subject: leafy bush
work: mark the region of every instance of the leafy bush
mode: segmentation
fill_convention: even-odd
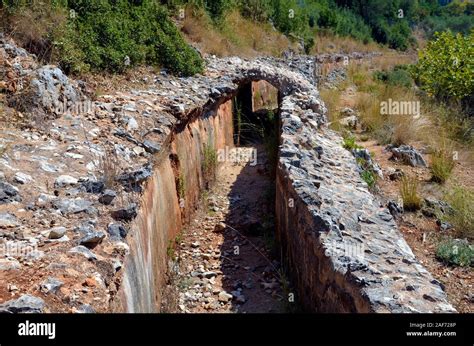
[[[434,40],[428,42],[427,48],[419,53],[419,60],[412,70],[415,79],[418,85],[431,95],[447,98],[462,99],[474,94],[474,81],[472,75],[474,68],[474,63],[472,57],[474,54],[474,30],[469,35],[465,36],[461,34],[454,35],[450,32],[445,32],[440,34],[436,34]]]
[[[375,71],[373,75],[373,79],[381,81],[393,86],[400,86],[408,88],[412,86],[412,79],[407,67],[402,65],[397,65],[390,71]]]
[[[357,144],[356,145],[356,140],[354,136],[350,135],[346,136],[344,136],[343,141],[343,147],[348,150],[357,149],[362,149],[363,147]]]
[[[66,20],[58,23],[42,34],[44,40],[52,46],[52,59],[60,65],[66,72],[79,73],[89,69],[116,72],[122,72],[130,66],[144,63],[157,64],[164,66],[174,73],[186,76],[201,72],[203,68],[203,61],[197,52],[187,44],[178,30],[169,18],[168,11],[156,1],[152,0],[131,1],[125,0],[106,0],[96,1],[74,0],[51,0],[39,3],[26,1],[10,4],[10,1],[2,0],[2,4],[8,10],[7,17],[13,19],[30,8],[35,10],[35,14],[42,12],[36,9],[38,5],[43,12],[50,13],[49,9],[55,9],[59,12],[67,13]]]
[[[366,182],[370,189],[374,187],[376,183],[377,179],[377,177],[376,173],[371,170],[363,170],[361,173],[361,178]]]
[[[460,186],[456,186],[446,194],[446,200],[453,209],[453,213],[449,214],[445,216],[446,220],[452,224],[461,236],[471,238],[469,239],[474,239],[474,191],[468,189]]]
[[[470,266],[474,264],[474,247],[468,243],[464,241],[452,239],[448,239],[439,243],[436,250],[436,257],[440,260],[448,264],[460,266]]]
[[[416,179],[417,178],[403,177],[402,176],[400,188],[400,193],[402,198],[403,204],[403,208],[408,211],[414,211],[420,209],[422,205],[422,200],[418,194],[418,183]]]

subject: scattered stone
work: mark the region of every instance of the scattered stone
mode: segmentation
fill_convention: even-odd
[[[30,108],[38,107],[46,111],[51,111],[55,113],[58,109],[57,104],[63,113],[65,111],[62,106],[66,103],[71,104],[78,101],[81,94],[75,82],[70,81],[66,75],[58,67],[51,65],[45,65],[35,71],[32,79],[30,85],[32,92],[28,94],[31,95],[31,99],[27,100],[23,100],[23,103],[34,106]]]
[[[97,246],[105,237],[105,233],[100,231],[96,231],[86,235],[79,240],[79,244],[84,246],[88,248],[93,248]]]
[[[454,228],[452,224],[448,222],[439,220],[437,220],[437,223],[440,228],[441,231],[445,232],[450,230]]]
[[[191,245],[192,248],[199,248],[200,244],[199,242],[192,242]]]
[[[76,213],[86,212],[93,215],[96,211],[96,209],[92,207],[92,202],[83,199],[77,198],[79,199],[57,199],[52,202],[54,208],[59,209],[63,215],[72,214],[78,214]]]
[[[81,154],[69,152],[68,152],[64,154],[64,156],[78,160],[82,159],[84,156]]]
[[[398,168],[394,169],[392,168],[389,172],[388,176],[391,181],[395,181],[400,179],[404,176],[404,172],[400,169]]]
[[[161,146],[158,144],[149,140],[145,140],[142,145],[146,152],[153,154],[157,153],[161,150]]]
[[[339,120],[339,123],[344,126],[347,127],[354,129],[357,128],[357,127],[359,120],[357,116],[354,115],[352,116],[345,117]]]
[[[110,205],[114,199],[117,195],[115,191],[109,189],[105,189],[99,198],[99,202],[105,205]]]
[[[45,306],[44,301],[40,298],[28,294],[24,294],[15,300],[11,300],[6,302],[2,305],[0,305],[0,310],[4,309],[11,313],[42,313]]]
[[[437,217],[445,214],[449,214],[453,213],[453,208],[447,203],[443,201],[434,200],[434,199],[425,198],[423,207],[421,211],[426,217]]]
[[[16,172],[13,179],[16,183],[22,184],[26,184],[32,181],[33,180],[31,176],[27,174],[20,172]]]
[[[152,168],[151,164],[147,164],[139,169],[130,173],[128,173],[122,174],[117,177],[117,181],[121,183],[124,187],[132,189],[135,188],[141,183],[147,179],[152,175]]]
[[[403,212],[403,207],[398,204],[397,202],[393,201],[389,201],[387,205],[387,207],[389,211],[392,215],[395,218],[399,217]]]
[[[97,256],[90,250],[87,247],[80,245],[69,250],[70,253],[75,253],[80,254],[84,256],[89,260],[96,260],[97,258]]]
[[[19,224],[15,216],[11,214],[3,212],[1,212],[0,215],[0,228],[10,228],[17,227]]]
[[[41,193],[38,198],[36,202],[37,205],[39,206],[43,206],[52,201],[56,198],[56,196],[47,194]]]
[[[21,201],[20,194],[19,196],[18,190],[16,187],[6,182],[0,182],[0,204],[2,204]]]
[[[84,188],[87,193],[93,193],[95,194],[100,193],[104,190],[105,186],[104,182],[100,181],[87,180],[82,183],[82,187]]]
[[[382,179],[383,179],[383,174],[382,170],[378,164],[373,160],[371,155],[368,149],[358,149],[356,148],[351,151],[355,158],[363,160],[363,164],[362,164],[364,167],[361,166],[361,169],[367,169],[371,170],[375,173]]]
[[[213,277],[216,277],[217,275],[217,273],[210,271],[206,272],[205,272],[201,275],[205,278],[209,279]]]
[[[64,283],[61,281],[55,278],[51,277],[50,276],[47,280],[42,283],[40,287],[41,287],[42,292],[47,293],[56,293]]]
[[[58,239],[63,237],[66,233],[66,228],[64,227],[55,227],[51,229],[48,236],[49,239]]]
[[[344,107],[346,108],[343,108],[340,112],[341,115],[345,117],[355,116],[356,114],[356,112],[352,109],[348,107]]]
[[[112,211],[111,215],[115,220],[119,221],[123,220],[124,221],[130,221],[134,219],[137,215],[137,206],[135,203],[131,203],[127,208],[117,209],[119,210]]]
[[[78,183],[78,179],[68,175],[61,175],[55,179],[54,186],[56,188],[62,188],[66,186],[73,186],[77,184]]]
[[[221,291],[218,295],[218,299],[221,303],[222,302],[226,303],[232,300],[233,296],[225,291]]]
[[[138,129],[139,126],[135,118],[130,116],[127,122],[127,130],[130,131]]]
[[[17,270],[21,268],[21,266],[19,262],[17,260],[13,259],[0,258],[0,270],[8,271],[9,270]]]
[[[127,231],[125,227],[121,224],[118,224],[112,223],[108,225],[107,231],[112,239],[115,240],[121,240],[121,239],[126,237],[128,232]]]
[[[414,147],[407,145],[402,145],[398,147],[392,146],[394,145],[390,145],[385,148],[392,153],[392,157],[389,159],[395,160],[399,160],[413,167],[425,167],[427,166],[426,162],[422,156]]]
[[[219,223],[215,225],[214,232],[219,233],[219,232],[223,232],[226,228],[227,227],[225,223],[221,222],[219,222]]]
[[[79,313],[90,314],[96,313],[96,311],[88,304],[82,304],[79,308],[75,310],[75,313]]]

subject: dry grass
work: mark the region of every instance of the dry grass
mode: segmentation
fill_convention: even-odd
[[[50,62],[53,52],[53,46],[51,41],[51,37],[53,33],[63,27],[67,21],[67,14],[65,10],[52,6],[51,0],[46,0],[41,2],[33,2],[33,6],[24,8],[7,18],[1,18],[3,29],[16,40],[18,44],[31,52],[37,55],[40,60]]]
[[[373,42],[365,44],[362,42],[349,37],[340,37],[331,33],[321,31],[315,38],[315,44],[311,52],[312,54],[331,53],[340,53],[363,52],[363,53],[384,50],[384,48]]]
[[[230,12],[218,26],[214,25],[209,17],[204,11],[189,6],[186,10],[186,16],[181,29],[188,39],[198,45],[202,52],[215,55],[221,57],[226,56],[237,55],[245,57],[252,57],[263,54],[268,55],[278,56],[293,45],[287,37],[272,29],[269,23],[256,23],[242,17],[238,11]]]
[[[454,186],[447,194],[446,199],[453,209],[453,213],[447,216],[447,220],[454,225],[454,226],[460,237],[465,237],[470,239],[474,239],[474,191],[470,188],[459,186]]]
[[[105,155],[104,155],[99,158],[99,162],[98,167],[102,177],[104,183],[107,188],[112,188],[116,187],[117,183],[116,179],[121,172],[119,160],[115,150],[111,149],[106,151]]]
[[[320,91],[320,95],[324,102],[328,110],[328,120],[332,122],[333,121],[337,121],[339,118],[339,107],[341,99],[341,91],[340,91],[336,89],[324,89]]]
[[[380,114],[380,101],[377,95],[365,93],[358,93],[355,97],[355,108],[359,111],[360,117],[362,124],[363,129],[368,132],[373,132],[382,127],[384,120]]]
[[[415,211],[421,208],[422,204],[422,200],[418,193],[418,182],[415,178],[407,177],[403,177],[401,181],[400,189],[400,193],[403,203],[403,208],[408,211]]]
[[[454,149],[451,143],[448,143],[448,141],[442,133],[440,135],[440,140],[436,142],[433,153],[431,155],[431,164],[430,168],[432,175],[432,180],[442,184],[446,182],[450,176],[455,166],[454,153]]]
[[[417,132],[418,126],[416,121],[412,118],[408,116],[396,116],[393,120],[393,133],[390,141],[397,146],[409,144],[411,141],[416,140],[417,136]]]
[[[398,52],[388,52],[381,56],[377,56],[372,58],[370,64],[373,70],[383,70],[387,71],[392,69],[395,65],[413,64],[416,60],[416,56],[412,54],[401,54]]]

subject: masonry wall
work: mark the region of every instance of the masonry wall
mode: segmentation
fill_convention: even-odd
[[[390,214],[368,190],[366,183],[361,179],[356,161],[349,151],[343,149],[341,137],[327,128],[324,104],[320,101],[317,89],[300,74],[260,62],[236,73],[235,84],[222,89],[227,100],[237,93],[238,87],[254,80],[266,80],[279,89],[281,134],[276,190],[277,237],[282,248],[283,258],[289,265],[289,272],[296,287],[297,299],[306,311],[321,312],[456,312],[447,300],[442,288],[427,270],[418,262]],[[229,102],[201,112],[181,130],[175,133],[164,159],[157,168],[144,197],[144,202],[139,216],[132,226],[129,255],[125,265],[125,272],[117,311],[150,312],[159,310],[161,289],[167,268],[166,247],[197,206],[199,193],[204,183],[202,168],[202,149],[205,142],[217,149],[232,145],[232,108]],[[185,184],[184,205],[179,203],[176,176],[183,176]],[[363,249],[362,254],[334,251],[355,243]],[[174,162],[168,158],[170,153],[178,158]],[[229,73],[231,63],[225,65],[225,73]]]
[[[276,206],[277,236],[278,242],[282,248],[282,252],[288,272],[296,289],[296,300],[303,309],[310,312],[350,313],[357,312],[372,312],[368,298],[362,296],[360,287],[336,270],[330,257],[326,256],[324,247],[318,236],[318,230],[324,232],[324,228],[310,212],[307,206],[292,187],[292,182],[280,168],[277,172],[276,189]]]
[[[167,256],[167,248],[174,243],[174,239],[195,209],[199,201],[199,193],[203,187],[202,152],[204,142],[210,145],[216,150],[233,147],[232,109],[232,102],[228,101],[206,111],[188,124],[180,131],[174,134],[170,145],[164,152],[159,154],[162,158],[154,168],[153,176],[146,182],[141,200],[141,206],[137,217],[131,225],[128,241],[130,252],[125,262],[122,282],[118,297],[114,300],[113,309],[118,312],[159,312],[161,303],[161,292],[166,280],[166,274],[168,269]],[[177,188],[176,179],[180,176],[184,181],[184,195],[180,196]],[[175,160],[169,158],[171,153],[178,157],[178,166]]]

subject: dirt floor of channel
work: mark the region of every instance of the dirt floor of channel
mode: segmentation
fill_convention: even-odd
[[[186,313],[275,313],[292,311],[297,309],[296,299],[291,286],[280,263],[274,235],[274,181],[271,177],[270,166],[263,146],[234,148],[237,158],[220,163],[215,182],[209,191],[204,192],[200,209],[196,213],[188,226],[182,231],[175,255],[176,270],[172,282],[176,293],[174,306],[167,310]],[[258,153],[257,160],[238,160],[244,157],[252,157],[252,153]],[[173,295],[168,291],[168,297]]]

